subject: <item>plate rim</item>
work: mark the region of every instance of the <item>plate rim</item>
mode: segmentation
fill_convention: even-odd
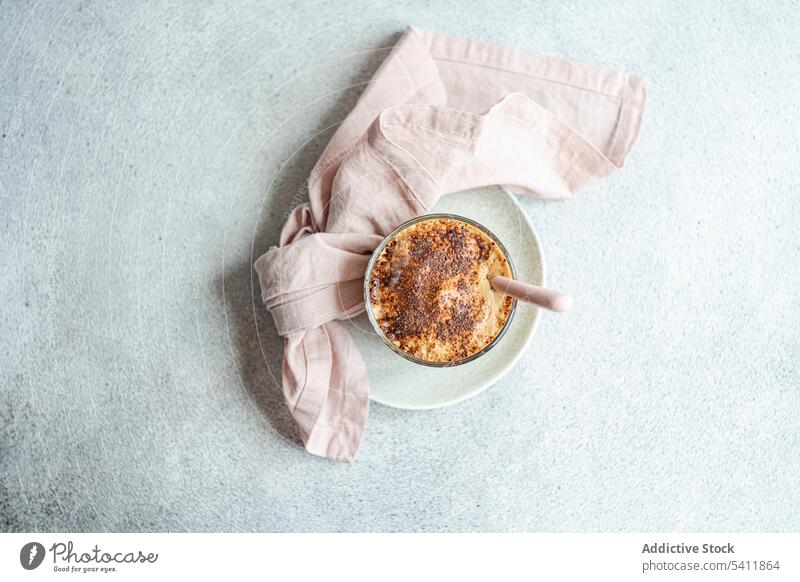
[[[369,400],[374,403],[400,410],[432,410],[458,404],[483,393],[505,376],[518,362],[522,356],[528,349],[541,318],[541,308],[537,308],[532,324],[524,337],[523,345],[507,364],[502,367],[495,373],[480,387],[469,391],[455,398],[440,403],[427,405],[414,405],[400,404],[376,398],[370,390]],[[546,286],[546,276],[547,270],[544,250],[542,242],[533,226],[527,213],[515,194],[504,187],[494,185],[509,198],[517,210],[523,217],[539,249],[542,275],[542,286]],[[391,355],[399,357],[395,354]]]

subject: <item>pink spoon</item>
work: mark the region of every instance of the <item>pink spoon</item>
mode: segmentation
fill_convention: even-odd
[[[495,290],[510,296],[518,300],[534,304],[540,307],[556,312],[566,312],[571,308],[573,301],[571,296],[553,290],[501,276],[495,276],[491,281],[491,285]]]

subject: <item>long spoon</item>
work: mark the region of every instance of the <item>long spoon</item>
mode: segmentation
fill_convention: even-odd
[[[566,294],[550,289],[512,279],[502,276],[495,276],[491,281],[491,285],[495,290],[510,296],[518,300],[534,304],[540,307],[556,312],[565,312],[569,310],[573,303],[572,297]]]

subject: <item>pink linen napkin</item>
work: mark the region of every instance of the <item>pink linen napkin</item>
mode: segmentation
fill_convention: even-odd
[[[255,262],[264,300],[284,341],[283,392],[309,453],[344,461],[353,461],[365,428],[369,395],[366,365],[341,321],[364,311],[363,279],[370,254],[386,234],[402,222],[429,211],[442,194],[492,184],[507,185],[515,191],[546,198],[566,197],[621,167],[637,136],[645,102],[646,86],[641,78],[595,66],[425,31],[410,26],[379,69],[349,116],[342,122],[309,178],[309,202],[295,207],[281,233],[280,242]]]

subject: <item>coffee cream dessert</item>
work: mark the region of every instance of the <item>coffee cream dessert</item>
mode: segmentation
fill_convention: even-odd
[[[490,282],[494,276],[512,277],[511,268],[503,252],[487,234],[471,224],[452,218],[432,218],[415,223],[400,231],[388,242],[375,262],[369,277],[369,298],[374,317],[387,339],[401,350],[420,360],[439,363],[454,362],[467,358],[483,349],[497,337],[510,317],[513,299],[492,289]]]

